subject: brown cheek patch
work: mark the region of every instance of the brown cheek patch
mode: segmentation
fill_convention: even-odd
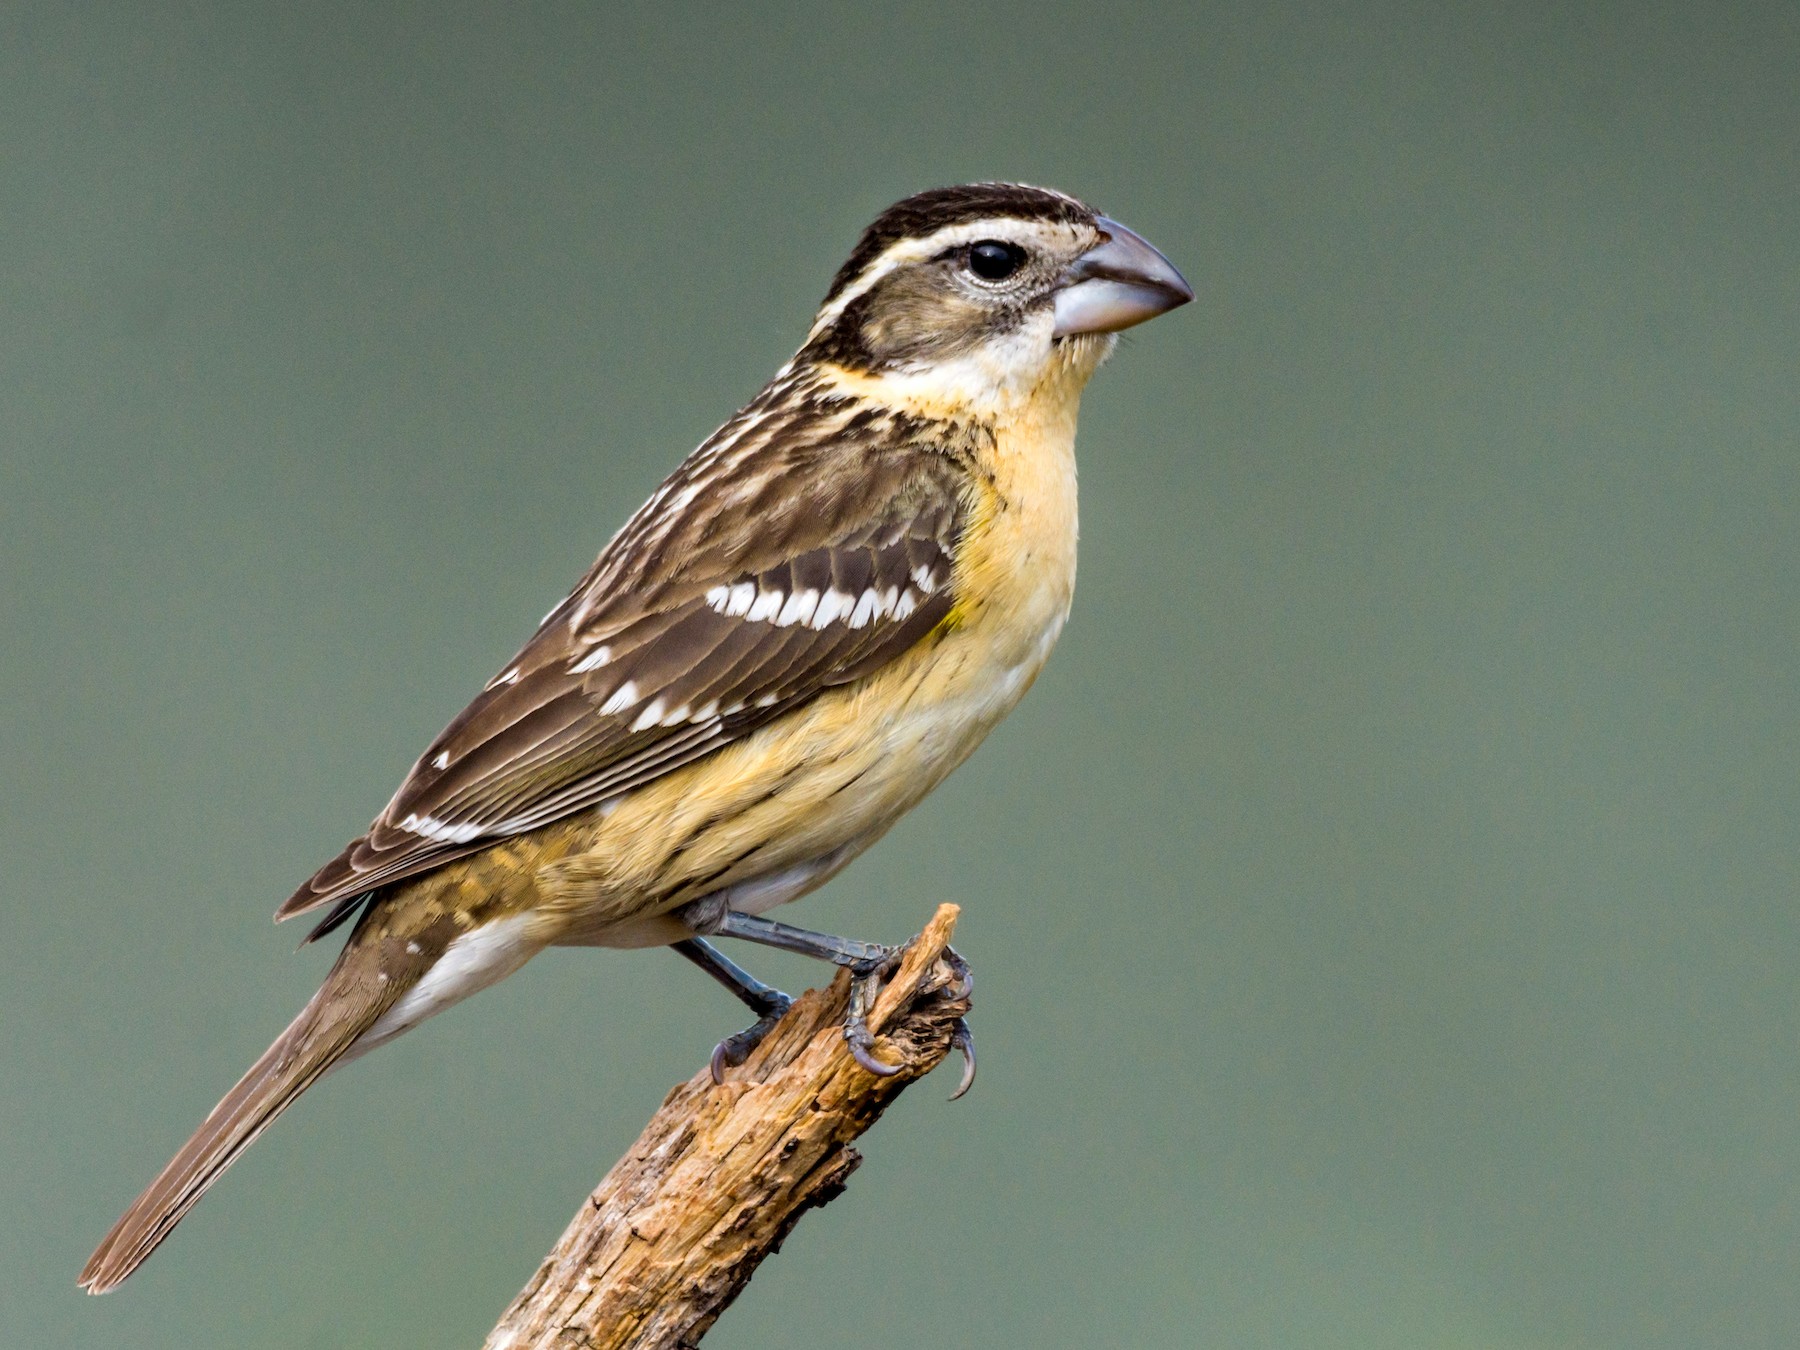
[[[958,291],[940,268],[912,266],[893,273],[847,308],[836,324],[814,344],[829,346],[831,360],[852,369],[872,371],[898,364],[935,362],[953,358],[973,350],[1005,324],[1007,316]]]

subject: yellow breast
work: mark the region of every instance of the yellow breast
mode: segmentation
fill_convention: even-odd
[[[778,899],[790,899],[824,883],[958,766],[1025,693],[1042,668],[1070,610],[1076,570],[1077,500],[1074,443],[1080,378],[1057,379],[996,420],[956,559],[956,606],[939,631],[896,662],[855,685],[826,693],[777,723],[637,791],[573,828],[581,835],[540,871],[533,901],[538,932],[546,941],[633,945],[681,937],[661,915],[704,894],[786,876]]]

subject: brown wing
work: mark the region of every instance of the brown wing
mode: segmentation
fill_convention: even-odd
[[[377,821],[282,906],[277,919],[334,903],[316,937],[342,921],[364,894],[629,791],[738,739],[835,685],[855,680],[895,658],[940,624],[952,609],[953,556],[962,525],[965,473],[959,455],[916,434],[923,428],[829,410],[787,417],[784,435],[719,442],[757,411],[755,404],[670,477],[515,658],[427,749]]]

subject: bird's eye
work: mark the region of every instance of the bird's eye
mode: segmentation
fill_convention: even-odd
[[[1011,276],[1024,262],[1027,256],[1024,249],[1012,243],[995,240],[985,240],[974,243],[969,249],[968,268],[975,276],[988,281],[999,281]]]

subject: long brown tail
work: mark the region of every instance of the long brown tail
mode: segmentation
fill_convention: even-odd
[[[92,1294],[104,1293],[121,1283],[149,1256],[218,1177],[280,1113],[347,1052],[378,1009],[347,1009],[336,980],[329,977],[317,995],[210,1113],[192,1137],[116,1223],[87,1262],[78,1282]]]

